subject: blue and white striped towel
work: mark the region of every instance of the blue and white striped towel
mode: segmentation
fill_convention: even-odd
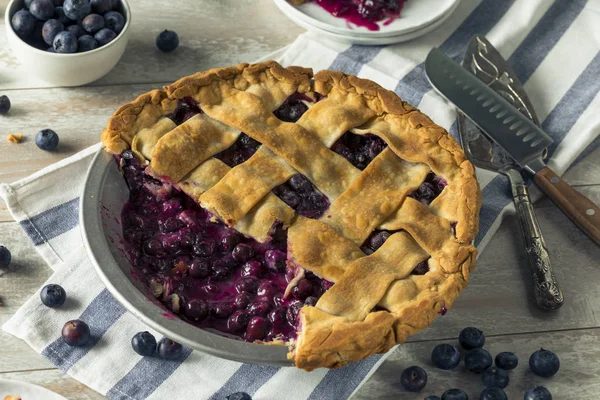
[[[172,398],[183,399],[223,399],[230,393],[242,390],[252,394],[255,399],[346,399],[352,395],[386,357],[376,356],[336,371],[319,370],[309,373],[290,368],[275,368],[227,361],[189,350],[185,361],[177,362],[138,357],[130,349],[129,340],[133,333],[148,329],[120,306],[106,290],[94,272],[83,249],[78,224],[78,199],[86,168],[98,146],[95,146],[19,182],[0,186],[0,191],[15,219],[20,223],[44,258],[55,271],[49,281],[63,285],[73,300],[60,310],[46,309],[35,295],[2,327],[8,332],[24,340],[58,367],[92,388],[112,399]],[[560,174],[571,164],[600,145],[600,40],[600,0],[463,0],[456,11],[442,27],[414,41],[387,47],[351,46],[303,35],[278,56],[283,64],[308,66],[316,70],[329,68],[371,79],[391,89],[429,115],[439,124],[456,134],[455,110],[433,92],[424,74],[423,61],[431,46],[439,47],[451,56],[460,59],[472,34],[485,34],[509,61],[527,90],[545,129],[556,141],[550,149],[550,166]],[[509,187],[504,177],[478,170],[483,193],[480,233],[476,241],[481,251],[489,241],[505,213],[512,211]],[[80,317],[90,324],[94,340],[93,345],[82,349],[65,346],[58,337],[63,321]]]

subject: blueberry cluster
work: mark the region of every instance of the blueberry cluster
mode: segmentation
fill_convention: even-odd
[[[123,212],[123,234],[135,266],[145,278],[150,292],[175,314],[199,327],[215,329],[251,342],[258,340],[287,339],[295,337],[299,310],[305,305],[315,305],[321,295],[331,285],[309,272],[302,272],[294,266],[287,264],[287,247],[286,232],[279,226],[274,227],[271,241],[260,243],[214,220],[212,215],[197,205],[195,201],[169,184],[158,181],[144,174],[144,168],[128,150],[121,155],[120,166],[130,190],[131,197]],[[296,285],[285,299],[284,292],[294,277]]]
[[[507,396],[503,389],[507,387],[510,381],[508,371],[516,368],[518,364],[518,357],[512,352],[500,352],[493,361],[489,352],[483,348],[485,341],[485,337],[482,331],[473,327],[467,327],[460,332],[458,341],[463,350],[467,352],[464,358],[464,365],[467,370],[476,374],[481,374],[481,378],[485,387],[479,396],[479,400],[507,400]],[[529,363],[530,370],[536,375],[547,378],[556,374],[560,366],[560,362],[556,354],[548,350],[541,349],[530,356]],[[438,368],[444,370],[453,370],[459,365],[462,357],[460,349],[456,346],[445,343],[435,345],[431,355],[432,363]],[[424,389],[427,383],[427,372],[419,366],[413,366],[404,370],[401,376],[401,383],[405,390],[412,392],[418,392]],[[524,395],[524,400],[553,400],[550,392],[544,386],[537,386],[527,391]],[[442,394],[441,400],[469,400],[467,395],[462,389],[452,388]],[[425,398],[425,400],[440,400],[438,396],[433,395]]]
[[[168,338],[164,337],[157,343],[156,338],[150,333],[146,331],[142,332],[139,332],[134,335],[131,340],[131,345],[134,351],[141,356],[150,357],[157,355],[160,358],[171,360],[179,360],[182,358],[184,349],[182,345]]]
[[[125,26],[125,17],[117,10],[120,9],[120,0],[26,0],[25,8],[16,12],[11,19],[12,26],[17,35],[34,47],[57,53],[72,53],[89,51],[105,45],[115,39]]]

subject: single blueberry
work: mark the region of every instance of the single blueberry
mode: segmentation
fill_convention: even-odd
[[[297,301],[299,302],[292,303],[289,307],[286,312],[286,317],[287,321],[290,325],[295,327],[297,323],[298,315],[300,311],[303,306],[302,302]]]
[[[239,243],[241,244],[236,245],[232,252],[232,256],[234,260],[240,264],[243,264],[253,258],[255,253],[253,247],[243,243]]]
[[[114,9],[116,1],[112,0],[90,0],[90,2],[91,8],[94,13],[100,14],[104,14]]]
[[[10,99],[5,95],[1,95],[0,98],[0,114],[5,114],[10,110],[11,104]]]
[[[536,387],[528,390],[524,395],[524,400],[552,400],[552,396],[550,391],[546,388],[542,386],[538,386]]]
[[[233,312],[233,308],[230,303],[220,302],[218,303],[213,303],[210,308],[210,312],[211,314],[214,318],[223,319],[229,317]]]
[[[302,278],[298,281],[296,285],[292,290],[293,297],[300,300],[304,300],[308,297],[314,294],[313,285],[310,280]]]
[[[159,34],[156,39],[156,45],[159,50],[166,53],[174,51],[179,45],[179,38],[177,33],[173,31],[165,30]]]
[[[407,368],[402,372],[401,377],[401,383],[405,390],[412,392],[419,392],[426,386],[427,382],[427,374],[425,370],[420,367],[416,366],[412,366]]]
[[[443,343],[435,346],[432,352],[431,357],[433,364],[440,369],[449,370],[456,368],[460,362],[461,356],[460,352],[455,346],[448,344]]]
[[[100,29],[104,28],[105,22],[104,18],[100,15],[96,14],[88,14],[82,21],[82,26],[84,30],[91,34],[97,33]]]
[[[56,49],[55,51],[54,47],[51,47],[47,48],[47,51],[52,53],[56,53]]]
[[[313,190],[313,186],[311,183],[305,176],[298,174],[289,179],[288,183],[294,190],[300,193],[303,193],[308,192]]]
[[[223,258],[212,261],[211,279],[215,281],[223,281],[227,280],[230,276],[234,269],[235,264],[232,259],[227,259]]]
[[[251,276],[259,278],[264,275],[265,269],[262,263],[258,261],[249,261],[242,266],[241,275],[242,276]]]
[[[216,247],[215,242],[209,239],[205,240],[203,240],[199,242],[195,245],[193,247],[194,253],[202,257],[208,257],[214,254],[216,249]]]
[[[270,321],[272,322],[274,326],[280,326],[285,323],[287,322],[286,314],[286,310],[281,308],[277,308],[270,311],[267,316]]]
[[[492,365],[492,360],[491,356],[487,350],[480,348],[476,348],[471,350],[466,354],[464,362],[465,362],[465,367],[470,371],[478,374],[483,372]]]
[[[429,272],[429,268],[428,259],[417,264],[411,273],[415,275],[423,275]]]
[[[104,28],[100,30],[94,35],[94,39],[98,42],[99,46],[103,46],[107,44],[116,38],[117,35],[112,30],[105,28]]]
[[[509,378],[508,374],[505,370],[492,366],[485,370],[482,376],[482,381],[486,387],[493,387],[504,388],[508,386],[509,382]]]
[[[160,340],[157,347],[157,352],[158,356],[164,359],[175,360],[181,358],[183,351],[183,346],[180,344],[169,339],[165,337]]]
[[[52,150],[56,148],[59,142],[59,138],[57,134],[53,130],[49,129],[43,129],[36,134],[35,140],[36,144],[40,149],[48,151]],[[60,35],[66,32],[63,32],[58,34]],[[56,44],[54,47],[56,48]]]
[[[236,233],[229,233],[222,237],[220,244],[221,250],[224,252],[231,252],[235,247],[241,240],[242,239],[240,234]]]
[[[64,25],[71,24],[73,21],[69,18],[66,15],[62,6],[57,6],[59,7],[55,7],[54,18]]]
[[[53,308],[57,308],[61,307],[64,303],[66,299],[66,293],[64,289],[60,285],[56,284],[48,284],[41,289],[40,293],[40,297],[43,304],[48,307]]]
[[[455,389],[450,389],[446,391],[442,394],[441,400],[468,400],[468,396],[467,393],[460,389],[457,389],[453,388]]]
[[[90,338],[90,330],[88,325],[84,321],[78,320],[73,320],[66,322],[62,329],[62,336],[64,340],[68,345],[73,346],[85,346],[89,342]]]
[[[202,279],[207,278],[210,274],[211,269],[211,265],[209,261],[200,259],[194,259],[190,264],[189,268],[189,272],[190,276],[196,279]]]
[[[247,277],[243,277],[239,279],[235,284],[235,288],[239,293],[244,292],[254,294],[256,294],[260,283],[258,279],[254,277],[249,276]]]
[[[271,323],[265,317],[261,316],[253,316],[250,320],[247,326],[246,331],[244,338],[248,341],[252,342],[258,340],[262,340],[265,338],[271,327]]]
[[[518,358],[514,353],[510,352],[500,352],[495,358],[495,365],[505,370],[511,370],[517,367],[518,363]]]
[[[54,3],[50,0],[33,0],[30,5],[29,11],[36,19],[44,21],[49,19],[54,16]]]
[[[156,256],[163,252],[163,246],[161,241],[155,238],[151,238],[145,242],[144,243],[142,247],[144,253],[150,256]]]
[[[42,35],[43,39],[48,45],[52,45],[54,37],[60,32],[64,30],[63,24],[56,19],[48,19],[44,24],[42,30]]]
[[[22,37],[26,37],[30,35],[34,31],[35,25],[35,19],[29,11],[25,10],[18,10],[13,16],[11,20],[11,24],[14,30],[18,36]]]
[[[274,115],[281,120],[285,122],[295,122],[309,109],[305,104],[298,100],[291,100],[288,98],[278,109],[274,111]]]
[[[244,310],[238,310],[232,314],[229,318],[227,322],[227,326],[228,330],[232,332],[237,333],[241,332],[245,330],[250,321],[251,317],[248,311]]]
[[[71,20],[76,21],[82,20],[86,16],[91,13],[91,8],[89,0],[64,0],[63,7],[65,13]]]
[[[7,268],[12,260],[12,256],[10,251],[4,246],[0,245],[0,268]]]
[[[144,356],[153,356],[155,352],[157,347],[157,343],[155,337],[147,331],[139,332],[134,335],[131,340],[131,344],[134,351],[138,354]]]
[[[197,321],[203,321],[207,317],[209,313],[209,309],[208,305],[204,300],[200,299],[193,299],[185,304],[184,312],[187,318]]]
[[[236,392],[226,397],[227,400],[252,400],[252,397],[248,394],[244,392]]]
[[[285,252],[277,250],[267,250],[265,253],[265,262],[267,267],[271,272],[276,273],[282,273],[285,271],[287,256]]]
[[[556,374],[560,367],[560,361],[557,355],[552,351],[541,348],[541,349],[535,352],[530,356],[529,361],[529,366],[532,372],[537,375],[543,377],[547,378],[552,376]]]
[[[87,34],[86,33],[84,29],[80,26],[75,24],[76,25],[71,25],[67,26],[66,31],[70,32],[71,33],[77,38],[78,38]]]
[[[379,231],[370,238],[369,245],[371,249],[376,250],[383,245],[386,240],[391,236],[391,233],[387,231]]]
[[[268,302],[263,301],[259,301],[253,303],[248,306],[248,310],[251,316],[259,316],[263,317],[267,316],[267,315],[271,309],[271,304]]]
[[[243,309],[247,307],[250,303],[252,299],[252,296],[246,292],[241,292],[235,296],[233,302],[233,306],[237,309]]]
[[[498,387],[486,387],[488,388],[484,389],[480,395],[479,400],[507,400],[508,398],[504,390]]]
[[[485,343],[485,337],[482,331],[476,328],[472,327],[467,327],[460,332],[458,340],[462,348],[469,350],[476,348],[482,348]]]
[[[259,285],[257,291],[258,296],[259,296],[267,298],[271,298],[281,291],[271,282],[269,281],[262,281]]]
[[[77,39],[75,35],[68,31],[62,31],[57,34],[54,38],[53,43],[54,50],[58,53],[75,53],[78,47],[78,43]],[[36,142],[37,144],[37,137]],[[58,143],[58,141],[55,142]]]
[[[123,30],[125,23],[125,19],[122,14],[116,11],[110,11],[104,14],[104,25],[109,29],[118,34]]]

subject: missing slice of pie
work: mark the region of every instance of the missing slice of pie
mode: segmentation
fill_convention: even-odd
[[[123,232],[133,265],[155,297],[178,316],[201,328],[242,340],[290,347],[289,356],[299,368],[310,370],[320,367],[336,368],[387,350],[431,323],[438,314],[446,312],[466,284],[475,265],[476,248],[471,244],[477,232],[481,197],[473,168],[454,139],[422,113],[371,81],[333,71],[321,71],[313,76],[310,69],[298,67],[284,68],[274,61],[214,69],[182,78],[170,86],[144,94],[115,112],[101,136],[105,149],[115,154],[131,192],[122,214]]]

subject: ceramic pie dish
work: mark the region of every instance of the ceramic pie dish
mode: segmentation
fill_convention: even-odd
[[[310,69],[281,66],[273,61],[215,69],[188,76],[161,90],[150,91],[118,109],[101,135],[104,149],[91,166],[105,173],[88,181],[82,204],[82,217],[88,245],[102,276],[118,299],[156,329],[175,340],[223,357],[254,362],[282,363],[290,359],[297,367],[309,370],[321,367],[337,368],[392,348],[445,313],[465,286],[475,262],[476,249],[471,244],[477,232],[480,194],[473,168],[455,140],[423,114],[373,82],[329,70],[314,75]],[[97,249],[105,244],[111,250],[98,259]],[[89,233],[102,240],[94,244]],[[150,304],[142,292],[154,300]]]

